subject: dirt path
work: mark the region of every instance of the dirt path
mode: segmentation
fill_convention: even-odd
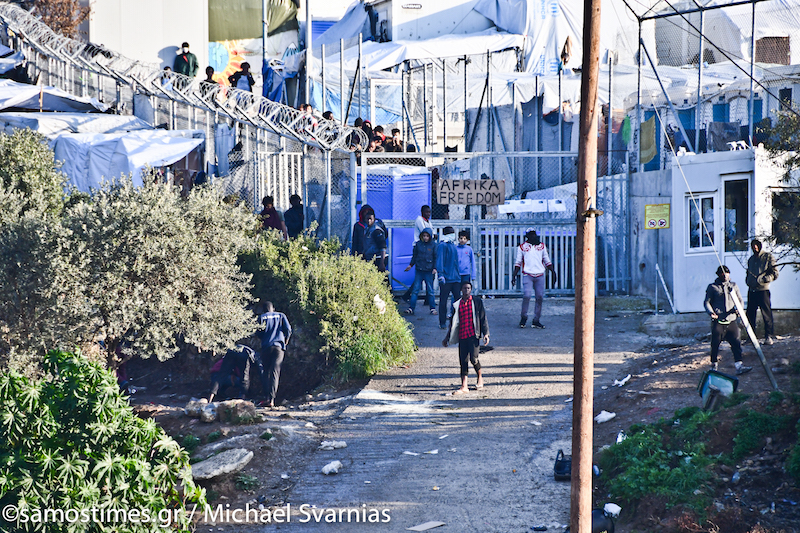
[[[534,525],[544,525],[555,531],[568,522],[569,483],[553,481],[553,462],[559,448],[570,454],[571,422],[572,364],[574,301],[550,299],[545,302],[544,330],[518,329],[519,300],[485,300],[494,350],[480,355],[486,378],[486,389],[476,392],[474,373],[470,375],[470,392],[460,396],[447,395],[458,386],[457,347],[441,348],[442,335],[436,317],[419,315],[412,320],[420,349],[417,363],[373,378],[345,407],[337,418],[321,423],[321,439],[347,442],[346,449],[313,452],[286,499],[296,513],[289,524],[263,526],[259,531],[399,531],[431,520],[447,523],[435,531],[482,532],[527,531]],[[637,331],[642,315],[619,310],[597,312],[596,383],[604,383],[622,377],[623,366],[648,339]],[[324,476],[320,472],[324,465],[336,459],[344,465],[338,475]],[[363,517],[385,520],[388,515],[389,523],[363,523]],[[331,510],[336,513],[336,522],[326,523]],[[305,503],[306,513],[297,513]],[[356,509],[361,513],[357,524]]]

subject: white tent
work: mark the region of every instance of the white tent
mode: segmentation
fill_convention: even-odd
[[[64,133],[114,133],[139,130],[152,129],[150,125],[142,120],[133,116],[114,115],[97,113],[49,113],[27,112],[6,112],[0,114],[0,129],[10,134],[15,129],[23,129],[27,128],[52,138]]]
[[[146,167],[159,167],[172,164],[183,158],[204,142],[203,132],[199,130],[141,130],[131,132],[107,134],[93,133],[62,134],[56,138],[54,145],[55,159],[63,162],[62,170],[79,190],[87,192],[100,186],[102,179],[111,179],[130,174],[136,186],[143,185],[142,172]]]
[[[0,110],[14,108],[41,111],[88,112],[101,112],[107,109],[106,105],[93,98],[76,97],[58,88],[38,86],[20,83],[10,80],[0,80]]]

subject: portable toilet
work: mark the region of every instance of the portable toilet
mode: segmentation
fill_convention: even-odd
[[[422,205],[431,205],[431,174],[425,167],[406,165],[383,164],[364,167],[360,169],[366,176],[366,202],[362,201],[362,192],[361,172],[358,176],[356,197],[359,204],[367,203],[374,209],[376,216],[385,221],[413,221],[419,216]],[[400,290],[412,284],[414,279],[414,269],[404,273],[405,267],[409,264],[413,250],[414,228],[389,228],[388,242],[389,268],[392,278],[392,290]]]

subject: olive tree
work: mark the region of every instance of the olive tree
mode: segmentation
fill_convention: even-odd
[[[63,207],[65,196],[66,176],[57,170],[60,164],[55,161],[53,152],[49,147],[45,137],[28,129],[15,131],[12,135],[0,133],[0,225],[16,221],[26,213],[37,217],[44,214],[58,215]]]
[[[778,115],[775,125],[763,129],[767,139],[764,143],[770,154],[784,169],[784,173],[781,186],[772,190],[772,227],[769,235],[762,237],[773,245],[777,263],[781,265],[792,265],[796,270],[800,270],[800,220],[797,215],[800,210],[800,114],[794,109],[783,109]]]
[[[63,218],[67,244],[61,248],[68,257],[71,268],[58,273],[53,282],[69,287],[57,298],[57,314],[75,326],[69,337],[86,342],[103,339],[109,368],[114,367],[135,353],[145,358],[152,356],[164,361],[175,354],[181,341],[208,349],[222,349],[256,330],[254,317],[247,307],[251,300],[248,275],[242,273],[237,264],[238,254],[250,246],[257,219],[245,209],[223,203],[221,194],[214,188],[196,186],[185,200],[172,188],[158,183],[136,188],[129,179],[103,184],[89,200],[76,203],[65,210]]]

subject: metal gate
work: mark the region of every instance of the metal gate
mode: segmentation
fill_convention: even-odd
[[[471,236],[470,244],[476,256],[475,293],[500,296],[521,295],[521,288],[519,284],[512,288],[511,284],[517,249],[524,240],[525,230],[530,227],[535,228],[547,248],[558,276],[557,284],[552,285],[552,277],[547,276],[546,293],[553,295],[573,295],[575,290],[574,281],[576,224],[500,220],[431,220],[434,231],[435,238],[439,238],[444,227],[449,226],[453,227],[457,233],[462,230],[468,230]],[[389,234],[389,249],[396,253],[391,246],[394,230],[405,228],[413,228],[414,223],[410,221],[389,220],[385,221]],[[389,272],[397,280],[396,272]]]

